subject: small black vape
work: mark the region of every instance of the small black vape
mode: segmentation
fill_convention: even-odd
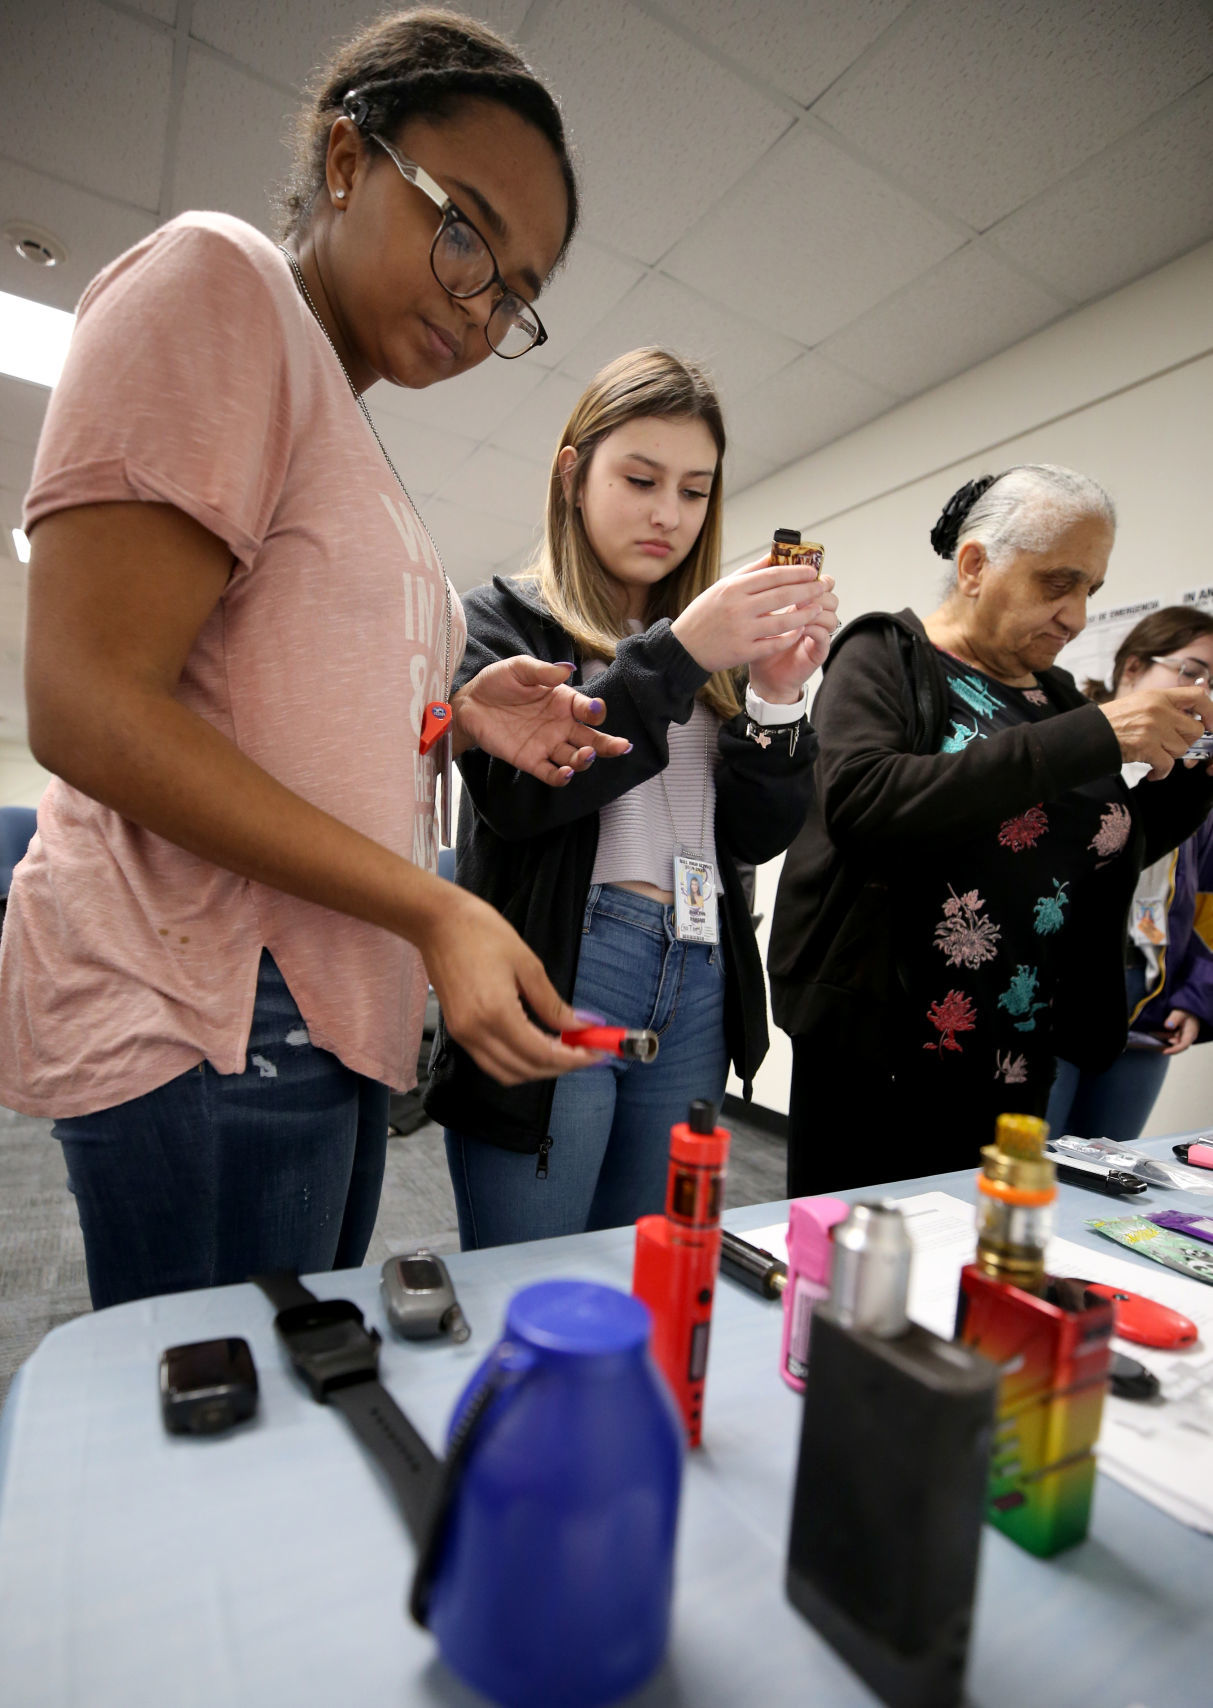
[[[911,1250],[903,1219],[894,1204],[860,1203],[832,1231],[834,1246],[830,1296],[814,1309],[786,1579],[787,1597],[884,1701],[896,1708],[951,1708],[962,1696],[999,1377],[997,1366],[964,1346],[941,1339],[909,1321],[905,1312]]]

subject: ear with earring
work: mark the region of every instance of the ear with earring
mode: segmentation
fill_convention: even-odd
[[[342,200],[346,197],[346,191],[343,189],[339,189],[334,192],[335,199]]]

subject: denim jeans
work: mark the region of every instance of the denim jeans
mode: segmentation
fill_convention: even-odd
[[[1164,1082],[1171,1058],[1159,1051],[1126,1049],[1107,1071],[1093,1075],[1060,1058],[1046,1114],[1052,1135],[1071,1134],[1082,1137],[1102,1137],[1130,1144],[1142,1134]],[[1144,972],[1137,968],[1126,971],[1126,992],[1130,1014],[1135,1009],[1145,992]]]
[[[691,1099],[722,1100],[728,1068],[723,1026],[724,967],[721,947],[679,942],[674,935],[674,908],[617,886],[592,886],[585,909],[574,1006],[614,1025],[653,1029],[660,1037],[660,1050],[653,1064],[618,1060],[566,1075],[557,1082],[548,1130],[547,1176],[540,1177],[536,1156],[507,1151],[472,1136],[447,1129],[446,1145],[464,1250],[626,1224],[664,1207],[671,1125],[685,1120]]]
[[[141,1097],[92,1114],[57,1120],[52,1130],[63,1146],[84,1239],[90,1293],[95,1308],[152,1295],[245,1281],[253,1273],[284,1269],[307,1273],[362,1264],[376,1218],[386,1153],[388,1088],[349,1070],[333,1055],[310,1044],[302,1017],[275,962],[262,952],[245,1072],[222,1076],[205,1062]]]

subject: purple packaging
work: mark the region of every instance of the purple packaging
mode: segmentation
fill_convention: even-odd
[[[1150,1214],[1148,1219],[1163,1228],[1208,1242],[1213,1244],[1213,1216],[1173,1210],[1169,1210]]]

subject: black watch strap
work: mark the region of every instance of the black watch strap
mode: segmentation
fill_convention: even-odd
[[[279,1312],[297,1306],[316,1302],[317,1296],[304,1286],[294,1271],[283,1271],[257,1275],[250,1278],[267,1296]]]
[[[443,1481],[442,1464],[382,1384],[373,1375],[330,1387],[323,1401],[341,1411],[384,1473],[411,1532],[420,1547],[429,1543],[432,1516]],[[251,1277],[279,1312],[320,1301],[292,1271]]]
[[[419,1545],[428,1541],[433,1511],[442,1482],[442,1465],[382,1384],[373,1379],[336,1388],[328,1395],[328,1403],[341,1411],[367,1450],[372,1454],[389,1482],[409,1530]]]

